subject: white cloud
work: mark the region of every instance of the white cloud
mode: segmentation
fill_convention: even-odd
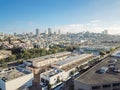
[[[84,31],[96,32],[100,32],[104,29],[100,27],[98,27],[98,23],[97,25],[98,21],[92,21],[92,22],[85,24],[74,24],[66,25],[57,27],[55,28],[59,29],[64,33],[68,32],[75,33],[81,32]]]
[[[59,26],[57,27],[56,28],[61,30],[63,33],[70,32],[74,33],[81,32],[84,26],[81,24],[72,24],[70,25]]]
[[[69,32],[74,33],[76,33],[84,31],[94,32],[99,33],[104,30],[107,29],[110,34],[120,34],[120,26],[116,24],[112,25],[114,24],[106,26],[99,20],[94,20],[92,21],[88,22],[90,23],[84,24],[73,24],[61,26],[56,27],[56,29],[60,29],[63,33]]]

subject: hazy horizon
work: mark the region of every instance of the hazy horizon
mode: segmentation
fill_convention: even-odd
[[[49,28],[49,27],[53,29],[53,31],[56,30],[60,29],[63,32],[71,32],[73,33],[85,31],[95,32],[99,33],[105,29],[111,34],[119,34],[120,32],[120,17],[119,19],[120,14],[119,9],[120,11],[120,0],[58,0],[60,1],[52,0],[0,0],[0,32],[8,33],[12,33],[17,32],[17,33],[28,32],[35,32],[35,29],[38,28],[40,29],[40,32],[44,32],[45,29]]]

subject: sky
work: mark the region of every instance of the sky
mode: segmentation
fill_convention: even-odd
[[[53,31],[57,31],[59,29],[63,32],[70,32],[75,33],[85,31],[96,32],[100,32],[105,29],[107,29],[110,34],[120,34],[120,0],[0,0],[0,32],[11,33],[18,32],[16,33],[29,32],[35,32],[35,29],[38,28],[40,29],[40,32],[44,32],[44,30],[50,27]]]

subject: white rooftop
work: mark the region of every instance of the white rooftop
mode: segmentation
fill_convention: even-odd
[[[1,79],[6,82],[7,81],[17,78],[18,78],[25,75],[32,73],[31,72],[27,70],[20,67],[9,67],[11,68],[7,68],[1,71],[0,72],[0,79]]]
[[[119,57],[120,57],[120,51],[117,51],[115,52],[110,56]]]
[[[60,70],[55,68],[53,69],[52,69],[48,71],[43,73],[44,76],[51,77],[57,74],[63,72]]]
[[[29,61],[33,61],[37,62],[45,60],[52,58],[59,58],[57,57],[64,55],[72,53],[70,52],[64,51],[66,52],[62,52],[54,54],[44,56],[31,59],[27,60]]]
[[[81,60],[85,58],[86,57],[88,57],[92,55],[93,54],[80,54],[82,55],[71,56],[65,59],[66,60],[59,61],[56,63],[54,64],[59,66],[72,62],[77,61],[81,59]]]

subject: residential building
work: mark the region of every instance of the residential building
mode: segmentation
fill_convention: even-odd
[[[1,71],[0,72],[0,90],[21,90],[26,89],[31,86],[32,86],[32,82],[34,78],[33,75],[34,74],[29,71],[25,69],[18,67],[9,67],[11,68],[4,69]]]
[[[65,72],[56,68],[54,68],[50,70],[45,72],[40,75],[41,81],[41,83],[45,84],[46,83],[47,84],[54,85],[58,83],[59,83],[65,79],[64,76],[64,74]]]

